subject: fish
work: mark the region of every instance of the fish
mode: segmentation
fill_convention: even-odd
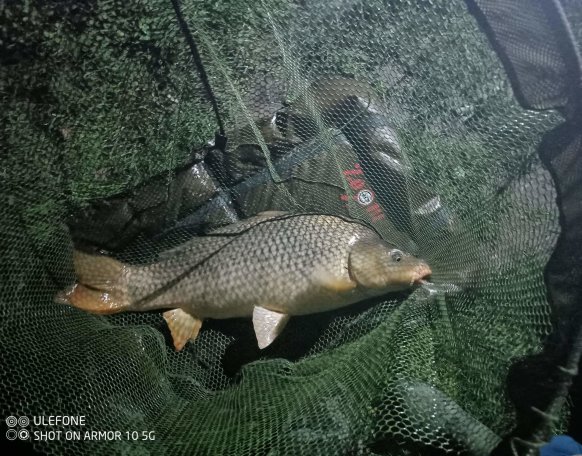
[[[159,255],[156,261],[146,265],[131,265],[104,255],[94,255],[75,250],[73,258],[77,279],[75,284],[59,293],[56,300],[94,314],[111,314],[122,312],[164,310],[163,317],[169,326],[175,349],[179,352],[189,340],[195,340],[205,319],[219,319],[251,317],[259,348],[266,348],[280,335],[291,317],[333,310],[376,296],[410,289],[418,285],[432,273],[426,262],[403,251],[382,239],[373,229],[358,221],[340,216],[317,214],[291,214],[275,211],[268,211],[214,230]]]

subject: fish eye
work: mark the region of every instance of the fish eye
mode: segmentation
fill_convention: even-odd
[[[402,256],[403,256],[402,252],[398,250],[393,250],[390,252],[390,256],[392,260],[396,262],[400,262],[402,260]]]

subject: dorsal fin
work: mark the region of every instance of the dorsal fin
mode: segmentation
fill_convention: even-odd
[[[252,217],[212,230],[206,235],[196,236],[185,242],[171,249],[159,253],[159,259],[164,260],[175,259],[177,256],[187,254],[189,265],[201,261],[227,244],[232,241],[232,235],[235,235],[253,227],[259,223],[288,214],[282,211],[264,211]]]
[[[254,216],[244,219],[232,224],[215,229],[208,233],[215,237],[218,234],[235,234],[251,228],[260,223],[283,216],[288,214],[288,212],[272,210],[268,211],[264,211],[259,213]]]

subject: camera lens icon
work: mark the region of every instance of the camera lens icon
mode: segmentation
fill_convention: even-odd
[[[18,433],[18,438],[21,440],[28,440],[29,438],[29,431],[26,429],[21,429]]]
[[[21,427],[27,427],[30,423],[30,419],[26,416],[22,416],[18,418],[18,425]]]
[[[16,439],[18,435],[17,431],[14,429],[10,429],[6,432],[6,436],[7,440],[11,440],[12,441]]]
[[[16,417],[14,416],[8,416],[5,421],[8,427],[15,427],[18,423],[18,421]]]

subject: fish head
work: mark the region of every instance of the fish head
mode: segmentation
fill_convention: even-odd
[[[419,284],[432,273],[427,263],[378,238],[360,240],[354,244],[350,252],[349,265],[350,276],[362,287],[388,292],[405,290]]]

